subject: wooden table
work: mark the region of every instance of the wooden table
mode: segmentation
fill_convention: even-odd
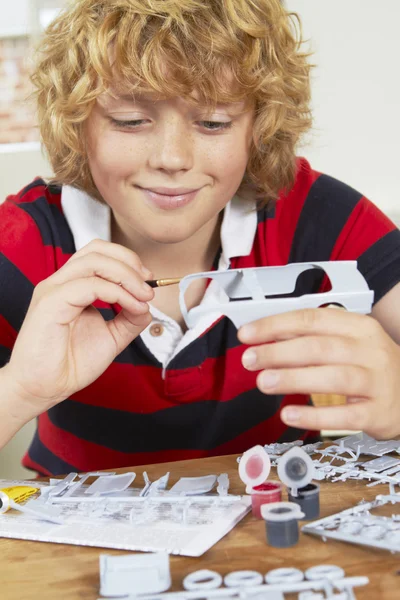
[[[301,534],[298,545],[287,549],[275,549],[266,544],[264,522],[253,518],[250,513],[223,539],[200,558],[171,557],[172,590],[182,590],[182,578],[196,569],[206,568],[218,571],[223,575],[233,570],[252,569],[265,573],[273,568],[294,566],[302,570],[321,563],[340,565],[348,576],[369,576],[370,585],[356,589],[356,597],[365,600],[387,600],[400,598],[400,561],[398,556],[382,551],[330,540],[326,544],[318,537]],[[0,597],[9,600],[58,600],[81,599],[92,600],[99,597],[99,554],[104,553],[119,554],[123,552],[104,549],[6,539],[0,539]],[[133,468],[139,476],[145,469],[151,479],[161,476],[167,471],[171,471],[171,484],[181,476],[191,476],[227,472],[231,482],[230,492],[244,494],[244,487],[237,474],[236,455],[214,458],[146,466]],[[379,493],[388,493],[388,486],[376,486],[368,489],[364,481],[335,482],[321,482],[321,518],[353,506],[362,499],[371,500]],[[130,469],[119,469],[122,473]]]

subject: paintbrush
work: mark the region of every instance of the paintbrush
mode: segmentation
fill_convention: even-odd
[[[149,286],[153,288],[166,286],[176,284],[180,282],[182,278],[166,278],[168,279],[148,280],[146,282]]]

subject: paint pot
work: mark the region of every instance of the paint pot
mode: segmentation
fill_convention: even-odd
[[[278,503],[265,504],[261,506],[261,515],[266,524],[266,535],[267,543],[271,546],[279,548],[291,547],[297,543],[299,538],[299,533],[298,520],[303,518],[304,514],[296,503],[288,502],[276,502]]]
[[[297,489],[297,495],[293,495],[289,489],[288,492],[288,497],[290,502],[296,503],[305,514],[304,520],[310,520],[319,518],[320,508],[320,486],[317,484],[311,483],[301,488]]]
[[[260,510],[262,505],[265,504],[280,502],[282,499],[282,484],[279,482],[268,481],[260,485],[256,486],[251,489],[252,513],[255,518],[262,519]]]

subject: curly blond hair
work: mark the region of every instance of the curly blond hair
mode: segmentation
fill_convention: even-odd
[[[300,137],[311,125],[309,102],[310,94],[308,53],[302,51],[301,29],[298,16],[285,10],[279,0],[76,0],[48,26],[38,50],[38,61],[31,78],[35,88],[41,136],[55,175],[53,182],[72,185],[101,200],[90,172],[85,144],[84,125],[98,96],[115,88],[116,81],[125,91],[154,91],[165,97],[188,97],[195,89],[199,101],[212,109],[217,103],[236,102],[251,98],[254,103],[253,137],[248,164],[238,194],[251,190],[262,203],[277,198],[279,191],[292,187],[295,175],[295,147]],[[225,76],[228,71],[234,84],[227,86]]]

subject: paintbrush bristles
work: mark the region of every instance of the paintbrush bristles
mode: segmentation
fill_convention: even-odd
[[[149,280],[145,282],[149,285],[149,286],[153,288],[166,286],[170,285],[177,284],[181,281],[181,278],[166,278],[168,279]]]

